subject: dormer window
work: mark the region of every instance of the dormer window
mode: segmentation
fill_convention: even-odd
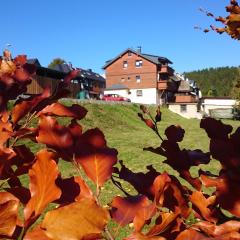
[[[123,61],[123,68],[127,68],[128,66],[128,62],[127,61]]]
[[[142,60],[136,60],[135,63],[136,68],[138,68],[142,67],[143,63]]]

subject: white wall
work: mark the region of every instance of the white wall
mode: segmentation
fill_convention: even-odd
[[[180,115],[183,117],[190,119],[191,118],[196,118],[201,119],[202,117],[202,115],[198,112],[197,111],[197,104],[195,103],[186,103],[180,104],[172,103],[174,104],[169,104],[168,107],[170,111],[171,109],[171,111]],[[186,111],[184,112],[181,111],[181,105],[186,105]]]
[[[159,100],[158,102],[157,98],[158,97],[156,88],[151,88],[147,89],[132,89],[128,90],[124,89],[118,90],[106,90],[105,89],[104,94],[118,94],[124,97],[126,97],[130,99],[133,103],[152,104],[159,104]],[[142,91],[142,96],[137,96],[137,91]],[[130,94],[127,93],[130,92]]]
[[[202,104],[201,109],[205,114],[209,115],[210,112],[209,111],[210,109],[225,108],[233,108],[236,103],[236,100],[230,99],[217,99],[212,98],[214,99],[203,99],[203,100]]]

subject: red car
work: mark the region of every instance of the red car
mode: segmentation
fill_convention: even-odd
[[[128,98],[123,97],[118,94],[105,94],[102,98],[102,100],[107,101],[121,101],[130,102],[132,101]]]

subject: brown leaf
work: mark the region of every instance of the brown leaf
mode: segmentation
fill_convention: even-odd
[[[220,236],[233,232],[239,232],[240,228],[240,221],[230,220],[218,226],[212,223],[206,221],[202,221],[193,225],[196,227],[200,230],[202,231],[209,236],[211,236],[215,237]]]
[[[35,163],[29,171],[30,182],[30,186],[29,186],[31,194],[31,199],[27,204],[24,210],[25,221],[33,220],[40,215],[49,203],[57,199],[61,196],[61,190],[56,186],[55,181],[59,173],[58,170],[57,165],[55,161],[55,157],[53,153],[44,149],[37,153],[37,154]]]
[[[54,103],[44,108],[39,114],[39,115],[43,114],[48,115],[54,115],[64,117],[71,117],[79,120],[83,118],[84,118],[87,113],[87,110],[83,107],[77,104],[73,104],[72,106],[64,106],[63,104],[59,103]]]
[[[64,151],[72,146],[73,142],[72,136],[71,133],[68,128],[63,126],[59,125],[55,119],[49,116],[45,116],[43,114],[40,118],[39,126],[38,131],[38,135],[35,139],[40,143],[46,144],[47,146],[51,147],[60,151]]]
[[[0,122],[0,136],[1,134],[0,141],[0,147],[3,147],[4,145],[11,136],[13,131],[12,129],[12,125],[9,121],[5,122],[4,123],[1,119]]]
[[[51,239],[58,240],[69,239],[73,240],[88,239],[97,239],[101,238],[101,233],[106,225],[110,217],[107,210],[97,205],[95,201],[88,199],[82,199],[82,200],[48,212],[45,217],[41,225],[42,228],[46,231],[46,235]]]
[[[172,142],[181,142],[183,139],[185,132],[185,130],[180,127],[182,126],[176,125],[172,125],[167,128],[166,127],[165,134],[167,136],[168,140],[170,140]]]
[[[0,195],[0,235],[9,236],[10,238],[13,234],[16,227],[17,221],[19,204],[19,200],[11,194],[6,192],[1,192]]]
[[[77,143],[76,146],[76,162],[80,163],[88,177],[97,185],[97,188],[102,186],[111,176],[113,171],[113,165],[115,165],[117,161],[117,151],[114,149],[106,147],[106,141],[104,136],[102,132],[98,129],[91,129],[84,133]]]
[[[160,234],[165,231],[165,230],[171,226],[174,221],[178,216],[180,213],[180,211],[177,207],[175,212],[164,213],[160,213],[161,221],[161,223],[159,224],[154,225],[147,234],[147,236],[156,236]]]
[[[133,222],[134,218],[135,218],[136,214],[144,208],[149,206],[151,204],[150,203],[147,197],[142,195],[137,195],[139,196],[129,197],[125,197],[125,198],[118,196],[114,198],[111,204],[112,209],[111,211],[111,215],[112,217],[119,225],[124,226],[129,223]]]

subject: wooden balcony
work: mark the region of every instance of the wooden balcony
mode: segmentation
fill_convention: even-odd
[[[177,95],[175,99],[175,102],[178,103],[191,103],[196,102],[196,98],[194,96],[190,95]]]
[[[170,67],[166,65],[162,65],[159,73],[162,74],[169,74],[167,75],[172,76],[174,72],[174,70]]]
[[[162,90],[175,91],[177,87],[175,83],[174,85],[174,82],[171,82],[167,80],[159,80],[157,83],[157,88],[158,90]]]

